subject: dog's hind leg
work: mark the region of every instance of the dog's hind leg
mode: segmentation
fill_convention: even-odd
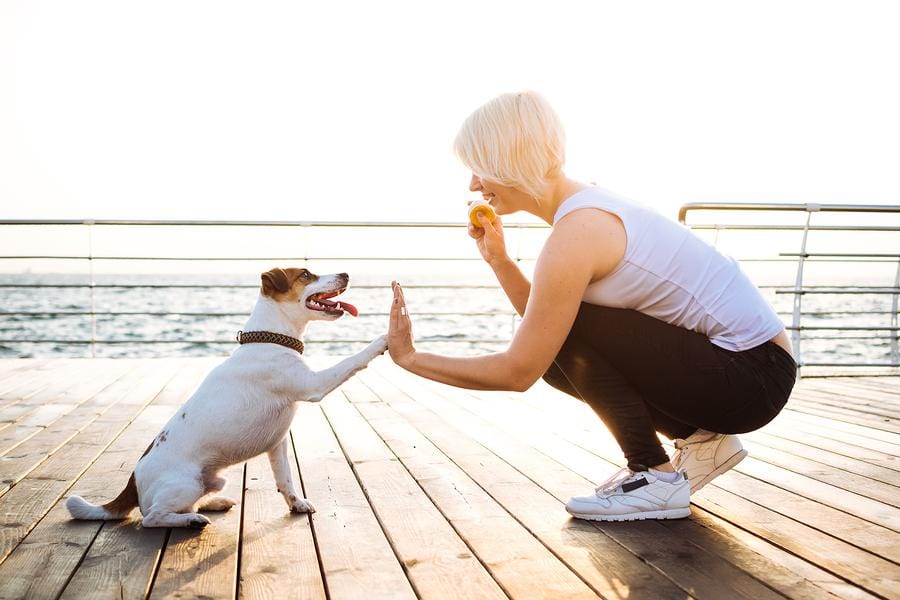
[[[145,527],[181,527],[202,528],[211,522],[208,518],[194,511],[194,507],[205,493],[199,478],[189,477],[173,477],[164,482],[158,482],[152,492],[153,503],[144,511],[142,505],[143,519],[141,524]]]
[[[291,512],[299,513],[310,512],[315,512],[313,505],[307,500],[301,497],[294,482],[289,455],[289,436],[286,435],[284,439],[267,453],[275,480],[278,492],[282,494]]]

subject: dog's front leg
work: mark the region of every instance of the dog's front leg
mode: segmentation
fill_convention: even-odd
[[[304,386],[306,396],[305,400],[318,402],[357,372],[366,367],[373,359],[387,351],[387,337],[383,335],[378,337],[359,353],[345,359],[332,367],[318,372],[304,381]]]
[[[275,480],[278,492],[282,494],[291,512],[298,513],[315,512],[313,505],[307,500],[302,498],[294,482],[289,459],[289,434],[283,440],[267,453]]]

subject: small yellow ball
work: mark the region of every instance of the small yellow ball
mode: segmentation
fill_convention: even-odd
[[[487,202],[483,200],[478,200],[473,202],[469,205],[468,214],[470,221],[476,226],[481,227],[481,224],[478,218],[478,214],[481,213],[491,222],[495,221],[496,214],[492,206]]]

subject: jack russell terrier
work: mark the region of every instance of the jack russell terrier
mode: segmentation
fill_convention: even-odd
[[[386,335],[373,340],[363,351],[325,370],[314,372],[301,359],[303,345],[300,339],[309,320],[335,321],[346,312],[357,316],[357,308],[345,302],[330,300],[347,289],[349,278],[346,273],[318,276],[303,268],[275,269],[262,274],[260,296],[243,331],[238,334],[240,345],[227,360],[211,371],[196,391],[163,428],[139,460],[124,490],[113,500],[99,507],[74,494],[67,499],[66,506],[75,519],[123,519],[139,505],[145,527],[203,527],[211,522],[199,510],[228,510],[237,503],[235,499],[214,495],[225,487],[226,480],[218,475],[225,468],[267,452],[277,487],[292,513],[314,512],[312,504],[301,496],[293,480],[289,460],[288,432],[299,401],[318,402],[387,349]]]

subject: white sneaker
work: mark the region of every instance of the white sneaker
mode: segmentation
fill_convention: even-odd
[[[683,474],[690,483],[692,492],[696,492],[713,479],[735,466],[748,454],[743,448],[739,438],[735,435],[713,433],[704,431],[696,433],[685,439],[678,439],[674,440],[676,451],[672,459],[672,464],[675,469]]]
[[[690,513],[690,485],[680,474],[675,482],[670,483],[657,478],[651,471],[634,472],[627,468],[623,468],[599,486],[593,495],[574,497],[566,504],[566,510],[576,518],[601,521],[623,521],[653,519],[672,519],[688,517]]]

